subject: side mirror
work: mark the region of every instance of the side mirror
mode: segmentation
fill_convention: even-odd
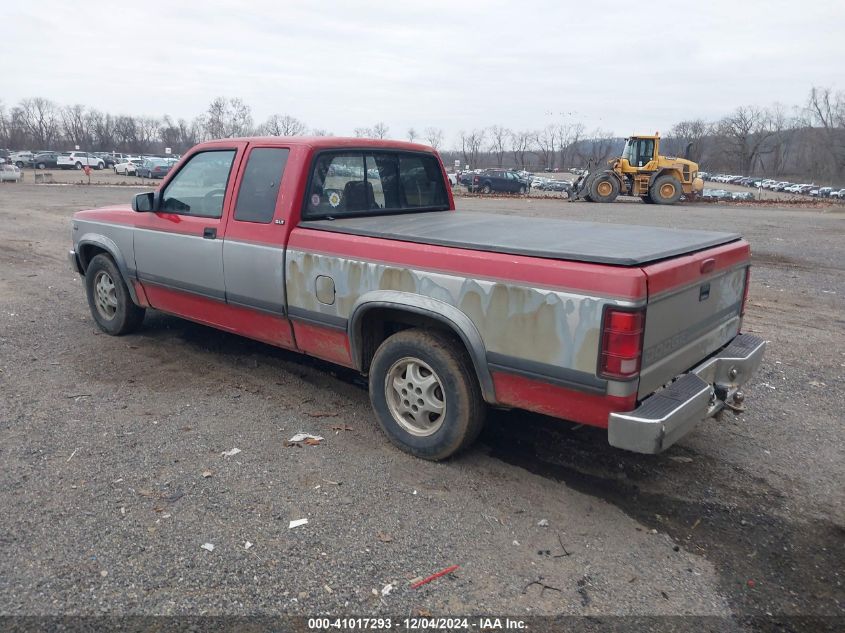
[[[156,192],[145,192],[136,195],[132,201],[132,210],[138,212],[147,212],[156,211]]]

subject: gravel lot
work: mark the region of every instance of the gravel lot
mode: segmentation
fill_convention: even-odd
[[[600,205],[552,200],[459,197],[458,208],[571,219],[740,231],[751,240],[755,264],[746,329],[771,341],[765,365],[748,390],[748,413],[708,422],[661,456],[632,455],[610,448],[602,432],[520,412],[495,412],[475,450],[441,465],[419,461],[392,448],[373,422],[363,381],[345,370],[151,311],[141,332],[119,339],[98,332],[88,313],[81,281],[64,263],[70,241],[69,218],[75,210],[131,199],[132,187],[37,186],[0,185],[0,486],[0,614],[418,614],[720,615],[719,630],[768,630],[774,620],[752,617],[829,616],[804,625],[809,631],[841,626],[845,615],[845,427],[842,410],[845,405],[845,212],[704,204],[667,208],[636,203]],[[300,430],[326,436],[322,445],[285,448],[284,441]],[[455,564],[461,568],[415,591],[408,582]],[[289,530],[289,521],[302,518],[309,524]]]

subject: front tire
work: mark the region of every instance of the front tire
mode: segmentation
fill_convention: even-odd
[[[102,331],[114,336],[126,334],[138,329],[144,319],[145,309],[134,304],[117,266],[110,256],[101,253],[92,259],[87,268],[85,276],[85,283],[88,302],[92,317]]]
[[[649,190],[649,194],[654,203],[666,205],[677,203],[683,193],[681,184],[679,180],[673,176],[669,175],[665,175],[659,177],[654,181]]]
[[[601,203],[610,203],[615,201],[620,191],[620,185],[618,180],[615,176],[608,173],[604,173],[595,178],[590,187],[590,196],[593,201]]]
[[[378,348],[371,364],[369,387],[371,402],[380,426],[392,443],[405,452],[423,459],[437,461],[445,459],[470,445],[477,437],[483,425],[485,408],[475,372],[460,340],[448,334],[433,330],[409,329],[390,336]]]
[[[482,193],[485,194],[490,194],[492,191],[490,184],[484,184],[482,188]]]

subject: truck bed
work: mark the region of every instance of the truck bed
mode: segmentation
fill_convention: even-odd
[[[299,224],[303,228],[426,244],[562,260],[605,264],[630,267],[639,266],[739,240],[739,234],[694,230],[584,222],[469,212],[424,212],[414,213],[305,221]]]

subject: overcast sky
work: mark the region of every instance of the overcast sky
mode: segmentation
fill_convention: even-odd
[[[458,131],[498,124],[517,129],[534,129],[566,119],[622,135],[666,129],[682,118],[718,118],[740,104],[803,104],[811,85],[845,88],[845,0],[721,0],[677,3],[596,1],[521,2],[404,0],[331,2],[233,1],[220,0],[147,2],[19,0],[3,3],[0,36],[5,53],[0,68],[0,98],[7,107],[28,96],[44,96],[62,104],[82,103],[108,112],[192,117],[202,112],[214,96],[242,97],[251,107],[257,124],[273,113],[292,114],[311,126],[343,135],[383,120],[390,128],[390,137],[403,138],[408,128],[442,127],[450,146]]]

